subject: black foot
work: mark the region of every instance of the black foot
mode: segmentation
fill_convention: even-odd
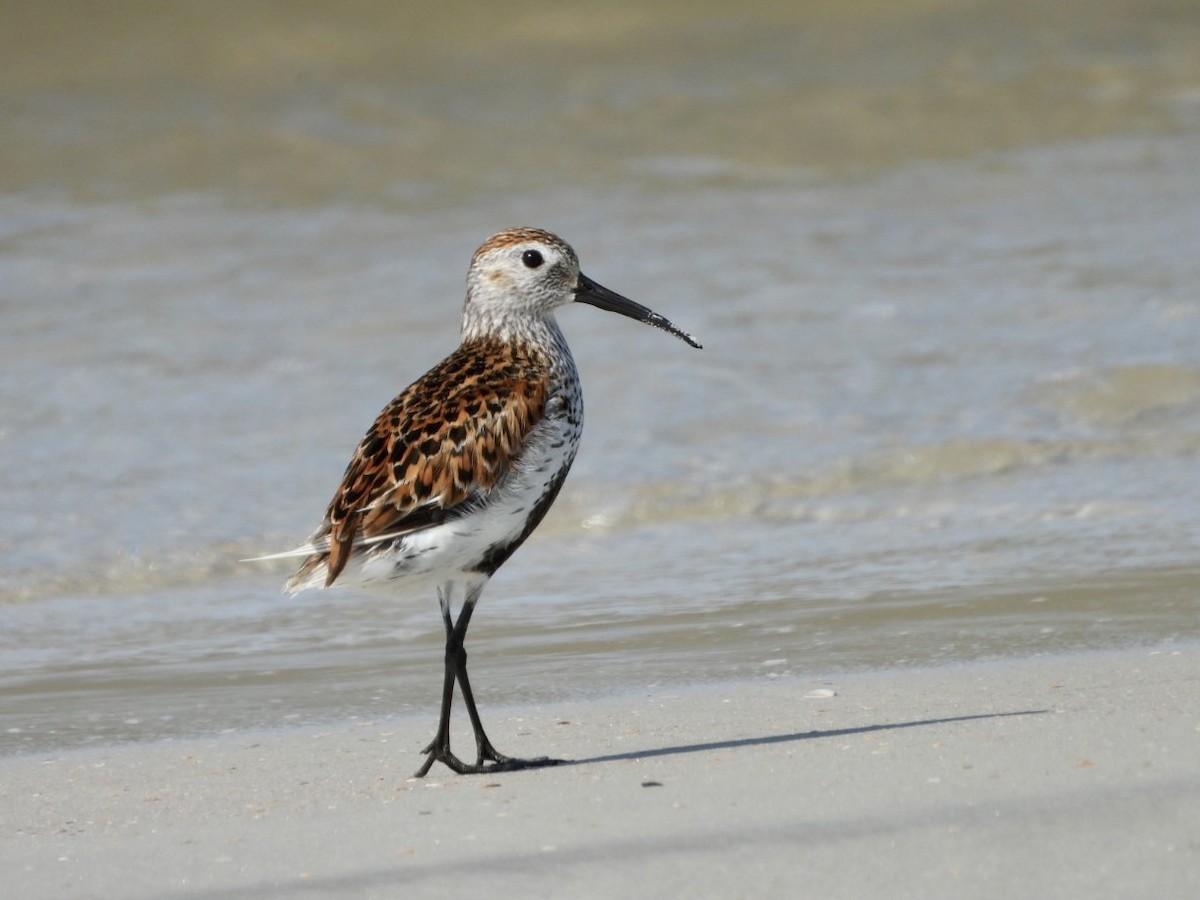
[[[564,760],[547,757],[530,758],[526,759],[503,757],[489,764],[481,765],[475,768],[475,772],[504,772],[535,768],[556,766],[564,763]]]
[[[420,779],[428,773],[434,762],[440,762],[458,774],[480,774],[498,772],[508,772],[534,768],[547,767],[562,764],[563,760],[546,757],[526,759],[509,757],[496,753],[492,755],[486,760],[481,760],[474,765],[465,763],[452,754],[448,748],[435,748],[431,746],[421,752],[428,754],[423,764],[413,776]]]

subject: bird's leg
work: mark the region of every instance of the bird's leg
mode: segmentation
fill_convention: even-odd
[[[469,594],[460,613],[456,628],[459,633],[460,642],[455,671],[472,726],[477,747],[477,757],[476,766],[482,768],[486,761],[506,765],[512,763],[512,759],[500,753],[493,747],[484,730],[477,709],[467,673],[467,654],[462,644],[474,607],[476,597]]]
[[[438,729],[433,740],[421,752],[427,754],[426,759],[413,777],[421,778],[426,775],[434,762],[439,760],[456,772],[462,774],[470,769],[450,752],[450,717],[454,687],[458,666],[457,657],[462,651],[460,634],[456,647],[455,640],[456,630],[451,619],[449,590],[438,589],[438,597],[446,633],[443,693]]]
[[[509,757],[496,750],[485,733],[476,706],[467,671],[467,654],[463,645],[467,628],[476,602],[483,586],[467,593],[455,630],[458,634],[459,653],[457,659],[456,675],[474,732],[477,749],[476,771],[508,771],[559,764],[561,760],[544,757],[525,759]],[[491,766],[485,766],[485,762],[492,762]]]
[[[559,764],[560,760],[548,758],[521,759],[505,756],[496,750],[485,733],[476,706],[467,671],[467,654],[464,647],[465,634],[482,587],[468,591],[456,623],[451,621],[448,593],[439,589],[439,599],[447,634],[442,711],[438,731],[433,741],[422,752],[429,754],[415,777],[423,777],[429,770],[435,760],[440,760],[458,774],[471,774],[496,771],[508,771]],[[474,766],[464,763],[451,753],[449,745],[449,720],[455,678],[460,685],[474,733],[477,749],[477,760]]]

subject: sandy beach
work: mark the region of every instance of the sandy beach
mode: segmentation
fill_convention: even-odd
[[[1185,645],[808,679],[789,677],[632,695],[557,708],[484,708],[491,737],[508,753],[569,757],[571,765],[517,773],[461,778],[438,766],[426,780],[410,779],[435,715],[267,733],[232,733],[213,738],[99,748],[0,760],[4,825],[0,861],[19,897],[510,896],[899,897],[1195,897],[1200,881],[1200,645]]]

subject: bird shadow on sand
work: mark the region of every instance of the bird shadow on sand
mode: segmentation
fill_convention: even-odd
[[[809,731],[672,746],[601,755],[587,758],[560,761],[560,765],[581,765],[643,759],[666,756],[763,746],[806,740],[825,739],[921,727],[929,727],[970,721],[1046,714],[1051,711],[1045,708],[1004,712],[987,713],[879,724],[848,728]]]

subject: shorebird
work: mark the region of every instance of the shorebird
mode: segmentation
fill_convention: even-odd
[[[440,721],[415,777],[423,777],[436,760],[461,774],[523,769],[559,763],[552,758],[518,759],[498,753],[483,730],[468,677],[464,640],[472,614],[487,581],[539,524],[559,492],[575,456],[582,430],[583,405],[580,381],[571,352],[554,317],[555,310],[572,302],[591,305],[655,326],[700,349],[701,343],[659,314],[601,286],[581,273],[575,251],[558,236],[536,228],[512,228],[493,235],[476,250],[469,268],[459,348],[388,403],[359,444],[320,525],[303,547],[265,558],[306,557],[284,588],[289,593],[335,585],[378,585],[400,580],[436,589],[446,636]],[[475,764],[464,762],[450,751],[450,715],[457,681],[477,742]]]

